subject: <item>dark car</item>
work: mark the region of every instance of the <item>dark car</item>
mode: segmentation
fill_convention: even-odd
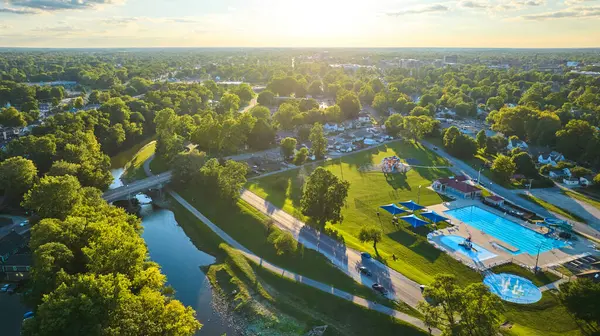
[[[386,289],[380,284],[376,283],[372,285],[372,288],[376,291],[384,295],[387,293]]]
[[[361,257],[364,259],[370,259],[372,258],[370,254],[366,252],[361,252]]]
[[[359,273],[363,274],[370,277],[371,275],[372,277],[372,274],[366,267],[362,266],[358,268]]]

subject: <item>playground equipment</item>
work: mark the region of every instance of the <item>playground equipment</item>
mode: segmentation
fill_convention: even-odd
[[[459,247],[460,246],[468,250],[472,250],[476,252],[478,251],[473,247],[472,239],[470,235],[469,237],[464,240],[463,242],[459,243]]]
[[[410,170],[410,166],[402,162],[401,162],[400,158],[396,156],[391,156],[393,157],[387,157],[382,160],[381,165],[381,169],[383,173],[405,173],[409,171]]]
[[[548,233],[545,234],[545,236],[552,236],[558,230],[562,232],[572,233],[572,225],[566,221],[555,218],[544,218],[546,219],[542,222],[538,223],[539,226],[545,227],[548,229]]]

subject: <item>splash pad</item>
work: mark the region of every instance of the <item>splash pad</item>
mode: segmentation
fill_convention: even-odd
[[[524,304],[531,304],[537,302],[541,299],[542,294],[538,287],[529,280],[522,277],[511,274],[504,273],[496,274],[491,273],[484,278],[483,283],[488,286],[491,292],[499,296],[502,300],[515,303]]]

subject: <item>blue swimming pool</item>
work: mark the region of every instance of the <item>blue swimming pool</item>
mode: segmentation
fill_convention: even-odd
[[[497,256],[497,255],[478,245],[474,243],[472,243],[474,250],[469,250],[464,247],[459,245],[465,241],[465,238],[459,236],[451,235],[445,235],[440,238],[441,243],[447,248],[453,251],[457,251],[462,254],[467,256],[476,261],[481,261],[492,258]]]
[[[462,208],[446,211],[446,214],[455,218],[474,228],[482,231],[489,235],[509,244],[513,247],[518,249],[518,252],[507,251],[513,254],[527,253],[535,256],[541,243],[540,252],[545,252],[557,248],[563,247],[565,243],[561,241],[545,236],[541,234],[507,219],[485,210],[476,206],[469,206]]]

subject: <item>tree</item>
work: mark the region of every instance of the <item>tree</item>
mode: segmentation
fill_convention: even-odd
[[[276,131],[268,120],[264,119],[256,118],[258,119],[248,137],[247,142],[250,147],[256,150],[262,150],[270,148],[274,140],[276,135]]]
[[[407,116],[403,118],[403,129],[407,137],[408,137],[416,141],[418,139],[422,138],[427,135],[431,135],[439,126],[439,121],[434,120],[427,116]]]
[[[267,121],[271,119],[271,113],[270,111],[267,107],[259,105],[255,106],[249,110],[249,113],[258,120],[267,120]]]
[[[600,173],[596,175],[593,180],[594,186],[598,188],[599,186],[600,188]]]
[[[387,113],[390,106],[390,104],[388,100],[388,98],[384,92],[380,92],[375,95],[371,105],[377,111],[381,113]]]
[[[270,242],[274,245],[277,255],[282,255],[286,254],[291,255],[296,252],[298,247],[298,243],[291,233],[287,232],[288,231],[283,232],[279,230],[273,230],[271,234],[269,235],[268,240]]]
[[[538,176],[538,172],[534,162],[529,154],[525,152],[522,152],[512,156],[511,161],[515,164],[516,172],[524,175],[528,177],[534,178]]]
[[[588,176],[593,174],[593,172],[589,169],[579,166],[577,166],[570,169],[570,170],[573,177],[578,178]]]
[[[294,151],[296,147],[297,143],[297,141],[295,138],[287,137],[283,139],[282,139],[280,143],[282,155],[283,155],[285,159],[288,159],[294,155]]]
[[[220,107],[223,109],[224,113],[235,112],[239,111],[240,105],[240,97],[237,95],[233,93],[228,92],[223,95],[220,100]]]
[[[79,109],[83,108],[84,104],[84,101],[82,97],[78,97],[73,100],[73,107]]]
[[[293,119],[300,113],[299,108],[295,105],[291,103],[285,103],[280,106],[278,110],[274,115],[274,119],[278,122],[280,127],[284,130],[291,130],[295,127]]]
[[[472,284],[463,289],[459,288],[456,278],[452,275],[441,274],[436,276],[433,283],[426,287],[423,294],[428,300],[419,303],[419,309],[423,312],[425,324],[442,330],[443,335],[464,336],[485,336],[498,334],[500,326],[502,305],[498,296],[492,294],[484,284],[480,283]]]
[[[471,158],[477,151],[477,144],[474,139],[468,136],[463,134],[456,126],[452,126],[445,131],[443,136],[444,146],[451,154],[457,157],[467,159]]]
[[[485,152],[488,154],[494,155],[506,148],[508,144],[508,140],[503,136],[499,134],[495,135],[486,139]]]
[[[598,132],[595,128],[586,121],[582,120],[570,120],[564,128],[560,130],[556,133],[557,141],[557,149],[568,157],[574,160],[580,160],[586,152],[588,148],[588,144],[593,142]]]
[[[221,197],[232,202],[238,199],[240,195],[240,192],[247,181],[246,179],[246,175],[248,171],[248,165],[244,162],[238,162],[229,160],[223,165],[218,177],[219,193]]]
[[[491,170],[500,180],[505,182],[509,181],[512,176],[515,172],[517,168],[516,164],[508,157],[504,155],[498,155],[494,161],[492,165]]]
[[[46,175],[53,176],[63,176],[65,175],[78,176],[79,169],[81,168],[81,164],[72,163],[62,160],[54,162],[52,166]]]
[[[294,164],[298,166],[304,164],[306,161],[308,157],[309,153],[308,149],[306,147],[302,147],[296,154],[294,160]]]
[[[487,107],[490,111],[493,110],[498,110],[504,106],[504,100],[502,97],[498,96],[494,97],[492,97],[488,98],[487,103]]]
[[[69,175],[63,176],[45,176],[28,191],[25,195],[22,203],[23,207],[35,211],[41,218],[53,218],[64,219],[81,200],[81,196],[80,192],[81,186],[77,178]]]
[[[117,98],[111,98],[100,107],[100,111],[104,113],[108,114],[111,124],[124,123],[125,121],[129,121],[131,112],[128,106],[124,102],[121,98],[115,97]]]
[[[37,169],[32,161],[21,157],[12,157],[0,163],[0,187],[4,192],[5,196],[10,203],[18,204],[22,201],[23,196],[34,184],[37,178]]]
[[[255,94],[249,84],[243,83],[236,87],[233,91],[239,98],[241,102],[242,103],[246,104],[251,101]]]
[[[0,109],[0,125],[7,127],[25,127],[27,124],[27,122],[24,115],[13,107],[5,108]]]
[[[402,115],[398,114],[391,114],[385,122],[385,130],[388,135],[394,136],[398,136],[401,131],[403,130],[404,126],[404,121]]]
[[[187,153],[179,153],[174,159],[172,165],[173,177],[172,182],[183,186],[188,185],[199,181],[200,170],[206,161],[206,154],[195,149]]]
[[[344,204],[348,194],[348,190],[350,185],[348,181],[342,181],[331,172],[322,167],[318,167],[309,177],[305,185],[300,204],[303,214],[313,219],[320,227],[324,227],[327,221],[334,223],[340,222],[342,219],[341,210]]]
[[[346,120],[355,119],[357,118],[362,107],[361,106],[359,99],[355,93],[349,91],[344,93],[337,98],[337,105],[339,105],[341,110],[343,119]]]
[[[308,94],[309,94],[313,97],[317,97],[322,95],[323,93],[322,86],[321,88],[322,83],[319,81],[314,81],[309,85],[308,90]]]
[[[363,102],[365,102],[369,103],[373,101],[375,96],[375,93],[373,89],[370,85],[364,85],[360,90],[359,95],[359,99]]]
[[[265,90],[259,94],[257,100],[258,104],[265,106],[270,106],[274,104],[274,101],[275,97],[274,93],[268,90]]]
[[[311,149],[317,160],[320,160],[325,158],[326,151],[328,142],[326,137],[324,136],[323,127],[320,123],[315,123],[312,128],[310,134],[309,139],[311,142]]]
[[[577,280],[564,283],[560,285],[560,296],[561,300],[569,311],[578,319],[597,326],[600,326],[600,283],[587,279],[579,279]]]
[[[376,253],[378,254],[377,245],[378,242],[382,240],[383,232],[380,228],[372,226],[365,226],[367,227],[362,227],[359,233],[358,239],[362,242],[373,242],[373,246]]]
[[[482,130],[478,132],[476,136],[476,141],[479,149],[484,149],[486,146],[487,140],[487,136],[485,132],[485,130]]]
[[[429,110],[426,108],[421,106],[417,106],[413,108],[410,113],[411,116],[418,116],[431,115]]]

